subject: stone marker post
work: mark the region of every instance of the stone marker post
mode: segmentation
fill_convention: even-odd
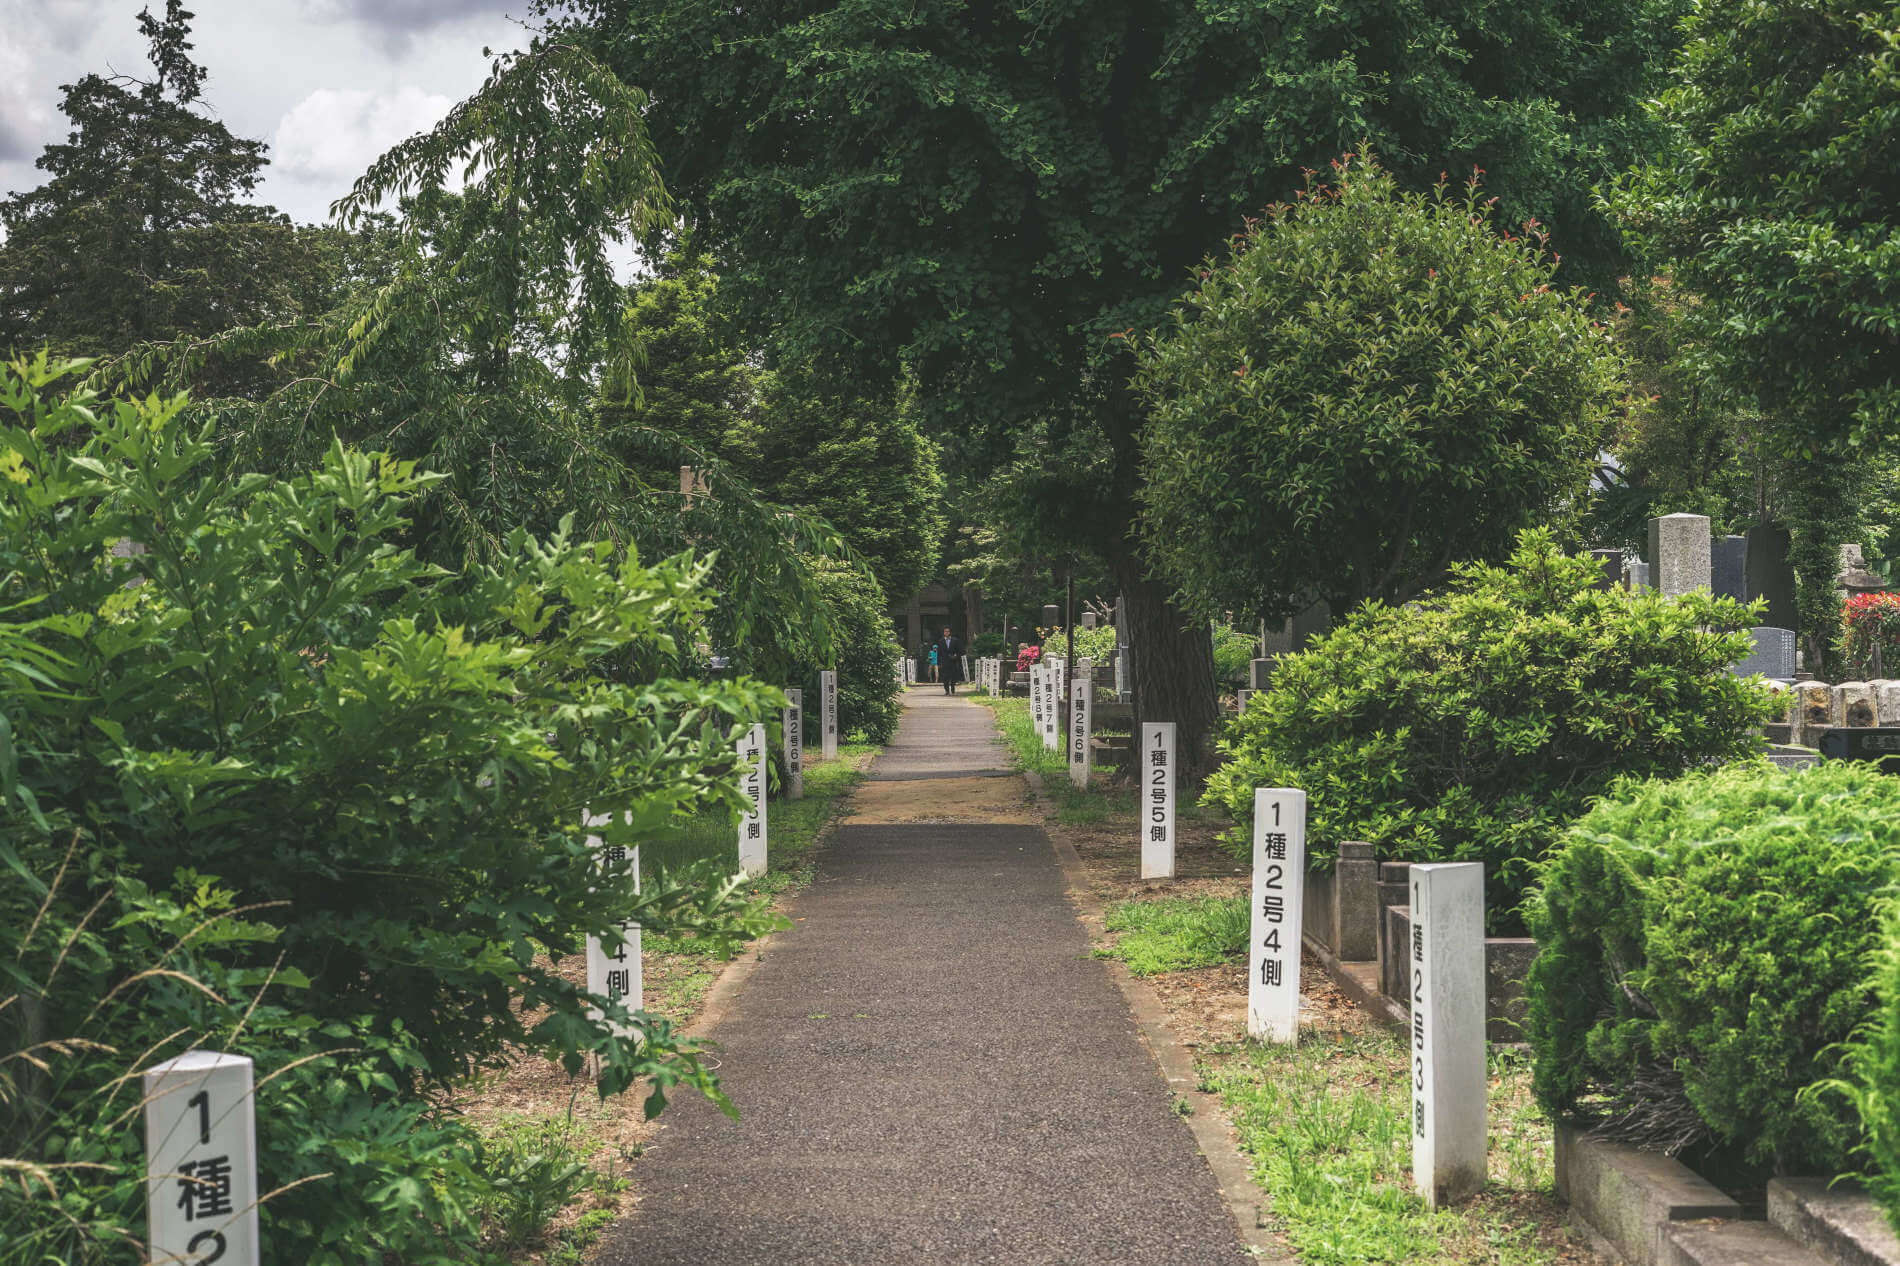
[[[588,934],[585,945],[587,992],[622,1004],[631,1012],[643,1006],[643,963],[641,943],[641,925],[636,921],[629,921],[621,926],[621,943],[610,949],[598,935]],[[605,844],[599,836],[589,835],[586,842],[593,848],[603,871],[630,864],[635,893],[640,891],[639,848]],[[631,1025],[612,1022],[613,1030],[623,1038],[632,1036],[635,1031]],[[586,815],[585,824],[591,828],[608,823],[608,815]],[[603,1014],[598,1008],[590,1008],[590,1018],[598,1021]]]
[[[838,752],[838,721],[837,674],[835,670],[825,670],[820,673],[821,707],[821,758],[828,761],[836,759]]]
[[[1039,659],[1029,667],[1030,702],[1033,725],[1040,739],[1042,728],[1043,666]]]
[[[1714,595],[1730,597],[1742,602],[1746,598],[1745,562],[1746,558],[1746,538],[1741,535],[1728,535],[1713,539],[1711,546],[1711,585]]]
[[[149,1246],[151,1263],[218,1263],[222,1266],[259,1266],[260,1253],[252,1059],[242,1056],[193,1049],[143,1072]]]
[[[1487,1142],[1484,959],[1483,867],[1481,863],[1431,863],[1411,865],[1411,1014],[1413,1057],[1413,1163],[1416,1189],[1432,1209],[1440,1208],[1477,1192],[1485,1183]]]
[[[1252,688],[1242,688],[1237,691],[1237,705],[1239,712],[1244,713],[1251,697],[1259,691]]]
[[[1092,758],[1090,740],[1092,729],[1093,676],[1092,661],[1083,657],[1077,660],[1077,667],[1071,690],[1069,729],[1069,777],[1074,786],[1084,789],[1088,787]]]
[[[747,732],[738,747],[743,789],[750,807],[740,818],[738,826],[738,848],[740,869],[746,876],[754,878],[764,875],[767,869],[767,744],[765,726],[756,723]]]
[[[1266,689],[1276,659],[1272,658],[1255,658],[1250,661],[1249,690]]]
[[[1306,793],[1298,789],[1256,788],[1254,806],[1254,837],[1248,1016],[1249,1037],[1290,1045],[1297,1041],[1305,864]]]
[[[1141,840],[1141,879],[1172,878],[1175,867],[1176,726],[1174,722],[1146,722],[1142,724],[1138,756],[1145,786]]]
[[[788,688],[784,692],[787,700],[782,719],[782,737],[786,770],[786,797],[789,801],[802,799],[802,734],[803,716],[801,688]]]

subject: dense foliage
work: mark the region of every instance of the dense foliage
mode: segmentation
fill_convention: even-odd
[[[1541,229],[1525,242],[1496,232],[1474,178],[1461,196],[1406,194],[1370,159],[1336,163],[1333,184],[1311,183],[1294,202],[1271,207],[1221,261],[1210,260],[1168,327],[1142,343],[1140,379],[1152,420],[1144,433],[1143,536],[1158,568],[1179,585],[1189,605],[1210,614],[1230,610],[1283,620],[1321,599],[1343,612],[1372,597],[1401,602],[1442,579],[1452,561],[1499,558],[1530,523],[1543,522],[1584,489],[1619,390],[1621,363],[1579,294],[1558,289]]]
[[[1228,761],[1209,782],[1207,799],[1225,805],[1248,838],[1254,787],[1292,785],[1308,792],[1314,864],[1324,864],[1329,843],[1370,840],[1385,858],[1419,861],[1482,860],[1492,925],[1510,927],[1533,868],[1562,830],[1620,775],[1664,775],[1753,752],[1760,745],[1749,729],[1767,718],[1766,694],[1756,682],[1728,672],[1749,650],[1749,608],[1700,593],[1669,600],[1652,591],[1603,590],[1595,561],[1562,556],[1544,532],[1529,532],[1506,565],[1458,565],[1445,591],[1403,608],[1369,603],[1277,667],[1269,690],[1255,697],[1222,746]]]
[[[270,318],[282,320],[327,304],[335,272],[320,231],[295,228],[274,209],[249,202],[266,160],[264,143],[233,136],[201,101],[206,72],[191,60],[190,14],[178,0],[167,0],[162,18],[142,9],[138,28],[149,44],[150,79],[87,74],[64,86],[61,107],[72,128],[65,142],[48,145],[37,162],[47,182],[0,200],[0,356],[49,343],[66,354],[115,353],[140,340],[206,335]]]
[[[1848,1047],[1841,1079],[1823,1088],[1822,1094],[1844,1094],[1858,1118],[1862,1132],[1867,1186],[1885,1210],[1890,1225],[1900,1232],[1900,907],[1889,901],[1881,931],[1873,978],[1873,1019]]]
[[[1745,0],[1712,0],[1689,10],[1673,86],[1659,98],[1657,113],[1668,137],[1615,199],[1645,254],[1672,263],[1677,277],[1713,307],[1730,383],[1760,401],[1773,424],[1770,441],[1789,482],[1788,514],[1795,531],[1802,628],[1813,664],[1832,644],[1840,614],[1832,596],[1838,546],[1852,528],[1853,470],[1862,455],[1891,438],[1899,396],[1893,335],[1900,326],[1900,271],[1893,266],[1900,194],[1889,177],[1900,157],[1900,66],[1891,34],[1900,24],[1900,8],[1839,0],[1801,0],[1762,6]]]
[[[1871,1014],[1870,976],[1881,941],[1880,905],[1900,870],[1900,782],[1870,769],[1843,763],[1790,772],[1748,762],[1671,781],[1623,784],[1567,832],[1543,873],[1527,919],[1541,949],[1530,979],[1530,1031],[1538,1096],[1550,1113],[1597,1113],[1609,1133],[1671,1150],[1708,1144],[1781,1172],[1837,1174],[1847,1163],[1858,1132],[1853,1113],[1841,1098],[1807,1091],[1839,1068],[1843,1043]]]
[[[1844,603],[1844,652],[1849,663],[1870,677],[1884,676],[1886,666],[1890,664],[1900,669],[1900,593],[1888,591],[1852,595]]]
[[[651,0],[548,1],[547,12],[575,10],[621,76],[652,93],[651,127],[670,189],[690,213],[740,311],[783,346],[857,383],[915,375],[934,435],[960,460],[999,464],[1024,436],[1047,441],[1032,456],[1047,472],[1075,476],[1034,503],[1043,522],[1067,523],[1112,565],[1139,655],[1137,710],[1149,719],[1177,721],[1185,750],[1196,754],[1214,721],[1212,667],[1199,623],[1172,609],[1132,534],[1144,413],[1125,389],[1132,365],[1108,336],[1158,325],[1194,266],[1262,207],[1299,187],[1302,172],[1367,139],[1411,188],[1428,187],[1442,170],[1490,169],[1506,223],[1546,220],[1573,266],[1607,273],[1618,251],[1589,191],[1630,158],[1647,131],[1638,103],[1653,87],[1653,50],[1669,46],[1674,0],[1605,0],[1537,14],[1396,0],[1347,7],[1105,0],[1092,4],[841,6],[796,0],[738,6],[682,5]]]
[[[685,554],[649,565],[568,534],[510,534],[494,564],[449,574],[402,545],[410,511],[435,475],[335,444],[316,470],[293,478],[225,477],[207,432],[189,428],[185,399],[101,402],[69,389],[71,368],[39,361],[0,370],[0,862],[27,882],[4,885],[6,940],[21,951],[0,1018],[0,1051],[51,1043],[58,1070],[0,1101],[0,1130],[20,1163],[50,1165],[77,1136],[108,1149],[115,1077],[177,1052],[179,1042],[208,1031],[269,1067],[332,1044],[355,1053],[268,1096],[261,1111],[315,1117],[308,1149],[279,1133],[266,1187],[325,1169],[351,1170],[349,1200],[384,1211],[351,1242],[358,1261],[399,1216],[446,1224],[456,1215],[428,1204],[467,1197],[455,1178],[406,1175],[469,1163],[454,1135],[434,1136],[429,1095],[518,1048],[546,1053],[575,1073],[594,1060],[603,1095],[645,1082],[655,1111],[676,1082],[716,1092],[709,1071],[664,1019],[635,1012],[629,1040],[589,1016],[594,1001],[551,964],[628,920],[729,938],[770,922],[735,893],[728,867],[658,877],[637,895],[625,871],[578,883],[597,863],[581,815],[620,810],[602,836],[631,844],[704,807],[739,804],[732,742],[739,727],[778,706],[777,692],[746,679],[702,685],[675,677],[706,625],[705,565]],[[133,980],[164,961],[164,937],[199,916],[160,910],[166,900],[217,915],[207,882],[275,925],[209,941],[203,1001],[184,980]],[[312,1217],[277,1243],[295,1259],[350,1231],[350,1219]],[[241,1035],[228,1028],[237,990],[260,990],[274,971],[277,995]],[[30,930],[49,923],[90,937],[72,973]],[[86,1204],[122,1173],[58,1172]],[[101,1018],[100,999],[138,995],[140,1004]],[[359,1166],[328,1164],[352,1136]]]
[[[838,726],[840,739],[882,744],[891,740],[901,711],[901,690],[895,666],[901,651],[887,617],[885,596],[875,577],[863,568],[838,560],[820,560],[814,564],[827,623],[834,629],[835,663],[808,663],[800,669],[805,707],[804,718],[809,742],[814,750],[822,732],[818,672],[829,666],[838,672]]]

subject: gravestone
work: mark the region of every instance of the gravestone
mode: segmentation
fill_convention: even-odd
[[[1059,626],[1061,617],[1060,608],[1054,604],[1045,604],[1042,609],[1042,628],[1052,630]]]
[[[765,875],[767,868],[767,743],[765,726],[755,723],[740,742],[739,755],[742,789],[749,807],[741,816],[738,826],[738,850],[740,871],[748,877],[756,878]]]
[[[1171,878],[1175,868],[1176,723],[1170,722],[1145,722],[1141,728],[1141,749],[1146,788],[1143,809],[1144,822],[1141,839],[1141,879]]]
[[[1755,648],[1753,653],[1738,663],[1732,671],[1743,676],[1758,674],[1774,680],[1792,681],[1796,674],[1796,635],[1791,629],[1761,626],[1750,629]]]
[[[1873,683],[1875,692],[1877,721],[1879,726],[1900,726],[1900,681],[1888,680],[1881,680]]]
[[[1855,729],[1834,729],[1823,735],[1818,745],[1821,757],[1831,760],[1871,761],[1885,773],[1900,773],[1900,727],[1875,727]]]
[[[1688,514],[1672,514],[1649,519],[1648,528],[1649,557],[1654,586],[1667,597],[1685,594],[1698,589],[1708,590],[1711,583],[1711,547],[1710,522],[1707,516]]]
[[[827,761],[836,759],[838,752],[838,720],[837,675],[836,670],[825,670],[820,673],[821,707],[821,757]]]
[[[1620,584],[1623,579],[1624,555],[1621,549],[1594,549],[1589,552],[1599,563],[1603,572],[1603,579],[1598,587],[1605,589],[1612,588]]]
[[[1745,600],[1765,599],[1767,604],[1764,620],[1769,627],[1795,628],[1798,622],[1795,600],[1796,586],[1794,573],[1790,560],[1791,535],[1787,527],[1779,525],[1764,525],[1751,528],[1745,533]]]
[[[1289,1045],[1297,1042],[1305,864],[1306,794],[1299,789],[1257,788],[1254,801],[1253,865],[1249,975],[1248,1031],[1251,1038]]]
[[[588,993],[619,1003],[630,1011],[637,1010],[643,1005],[643,962],[641,946],[641,926],[636,920],[622,924],[619,943],[610,947],[598,935],[588,934],[585,946],[586,986]],[[586,842],[593,848],[598,864],[604,872],[630,867],[636,894],[640,889],[639,848],[605,844],[599,836],[589,835]],[[609,1025],[622,1038],[634,1036],[636,1031],[632,1025],[614,1021]],[[607,824],[609,815],[585,815],[585,825],[595,827]],[[590,1008],[589,1017],[598,1022],[604,1014],[597,1008]]]
[[[787,688],[784,693],[787,701],[782,718],[782,733],[786,771],[786,797],[789,801],[802,799],[802,688]]]
[[[142,1080],[147,1172],[148,1239],[151,1262],[217,1263],[221,1266],[258,1266],[260,1255],[254,1104],[254,1068],[249,1057],[193,1049],[144,1071]]]
[[[1097,627],[1097,617],[1095,613],[1091,611],[1085,611],[1080,618],[1080,625],[1083,629],[1092,630]]]
[[[1237,704],[1239,712],[1245,714],[1250,698],[1259,691],[1248,688],[1243,688],[1237,691]]]
[[[1430,1208],[1438,1209],[1478,1192],[1486,1182],[1486,1088],[1483,873],[1481,863],[1429,863],[1410,866],[1411,904],[1413,1095],[1412,1147],[1415,1186]]]
[[[1651,581],[1651,569],[1649,564],[1640,560],[1625,560],[1624,573],[1630,589],[1635,591],[1653,588]]]
[[[1264,689],[1267,685],[1276,659],[1263,657],[1251,659],[1249,687],[1254,690]]]
[[[1795,701],[1792,715],[1804,731],[1838,725],[1842,723],[1835,709],[1836,695],[1827,683],[1809,680],[1797,683],[1794,688]]]
[[[1713,539],[1711,547],[1711,588],[1715,596],[1745,601],[1747,596],[1745,566],[1747,540],[1743,535],[1729,535]]]
[[[1093,664],[1089,658],[1077,658],[1069,709],[1069,775],[1071,783],[1078,788],[1086,789],[1089,783],[1092,759],[1090,740],[1092,729]]]

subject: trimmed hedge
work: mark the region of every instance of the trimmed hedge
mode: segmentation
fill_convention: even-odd
[[[1562,830],[1621,775],[1667,775],[1760,750],[1751,730],[1768,716],[1767,692],[1755,680],[1733,677],[1728,668],[1749,652],[1750,609],[1729,599],[1600,589],[1596,562],[1563,556],[1546,533],[1529,532],[1506,566],[1458,566],[1445,592],[1401,608],[1368,603],[1303,652],[1280,660],[1269,691],[1254,696],[1221,745],[1228,761],[1210,781],[1206,800],[1223,804],[1240,825],[1231,841],[1246,847],[1255,786],[1292,786],[1308,791],[1313,841],[1370,840],[1388,859],[1483,861],[1494,926],[1509,927],[1530,875]],[[1328,850],[1315,847],[1313,861],[1323,865]]]
[[[1710,1143],[1745,1162],[1787,1172],[1835,1174],[1849,1163],[1860,1129],[1851,1101],[1807,1089],[1839,1072],[1845,1043],[1872,1012],[1871,976],[1881,942],[1880,908],[1900,860],[1900,780],[1847,763],[1794,772],[1751,762],[1673,780],[1624,783],[1571,828],[1545,868],[1527,917],[1541,950],[1531,973],[1528,1027],[1537,1097],[1551,1114],[1597,1115],[1611,1136],[1671,1151]]]

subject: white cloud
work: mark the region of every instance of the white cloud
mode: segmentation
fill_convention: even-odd
[[[278,175],[342,192],[384,151],[415,133],[432,127],[446,115],[455,102],[449,97],[405,85],[391,92],[356,89],[319,88],[309,93],[282,117],[272,137],[272,159]]]

